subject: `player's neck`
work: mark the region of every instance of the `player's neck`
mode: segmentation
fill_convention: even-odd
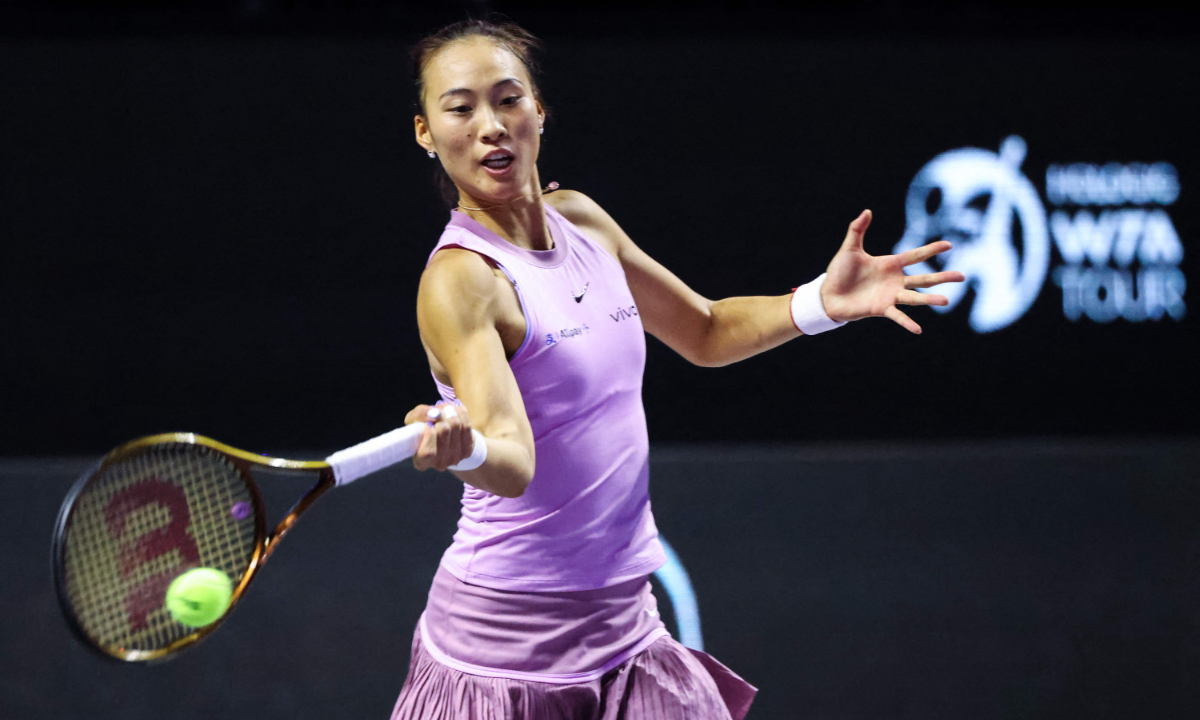
[[[529,193],[503,204],[489,205],[464,196],[456,208],[517,247],[529,250],[544,251],[553,249],[554,242],[547,225],[543,195],[535,179]]]
[[[478,217],[476,219],[503,238],[517,246],[527,250],[544,251],[553,249],[554,243],[548,227],[545,215],[545,205],[539,191],[537,197],[507,211],[489,212],[487,217],[495,223],[494,227]]]

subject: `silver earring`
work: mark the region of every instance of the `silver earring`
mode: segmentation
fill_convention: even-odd
[[[427,155],[431,158],[436,158],[436,152],[435,152],[431,150],[427,151]]]
[[[544,127],[540,127],[539,130],[539,134],[544,134]]]

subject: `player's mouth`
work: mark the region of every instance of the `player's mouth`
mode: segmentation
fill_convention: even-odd
[[[510,151],[498,149],[490,152],[484,157],[481,163],[490,175],[494,177],[499,177],[508,173],[514,164],[515,158]]]

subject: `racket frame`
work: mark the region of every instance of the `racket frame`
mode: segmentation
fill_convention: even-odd
[[[55,525],[51,546],[51,565],[56,594],[69,628],[78,639],[104,657],[113,660],[131,662],[142,662],[166,659],[204,638],[222,624],[244,594],[254,576],[274,551],[279,541],[318,498],[337,484],[331,466],[326,461],[300,461],[253,454],[198,434],[181,432],[159,434],[135,439],[116,448],[82,474],[65,498]],[[236,582],[228,608],[221,618],[180,638],[163,648],[152,650],[140,650],[102,646],[85,631],[72,608],[67,591],[64,562],[66,535],[78,497],[86,490],[91,481],[111,465],[142,453],[148,448],[169,445],[198,445],[217,451],[230,460],[244,481],[254,501],[255,513],[255,537],[254,548],[245,572]],[[250,468],[255,466],[280,471],[317,472],[318,480],[293,506],[268,535],[266,531],[265,503]]]

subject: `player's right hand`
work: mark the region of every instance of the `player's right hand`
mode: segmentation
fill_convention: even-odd
[[[415,407],[406,415],[405,424],[426,423],[427,427],[423,433],[416,453],[413,457],[413,465],[419,472],[432,468],[443,471],[469,457],[475,448],[469,414],[465,406],[442,402],[433,406],[421,404]]]

